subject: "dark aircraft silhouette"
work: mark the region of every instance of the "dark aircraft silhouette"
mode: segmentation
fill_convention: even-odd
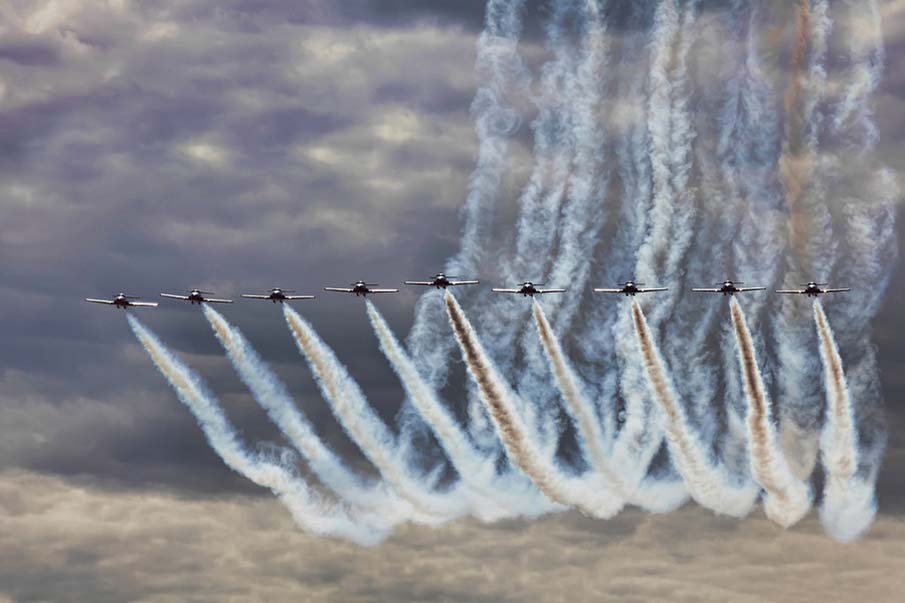
[[[632,281],[628,281],[620,288],[595,288],[594,292],[600,293],[621,294],[628,296],[634,296],[640,293],[645,293],[667,291],[669,288],[643,288],[639,287],[645,284]]]
[[[151,302],[143,302],[131,301],[139,298],[136,296],[130,296],[121,292],[110,300],[90,298],[86,298],[85,301],[92,303],[111,305],[121,309],[125,309],[131,307],[157,307],[159,303]]]
[[[287,301],[316,299],[314,295],[287,295],[287,293],[294,293],[294,290],[285,289],[277,287],[272,289],[270,293],[265,295],[249,294],[242,294],[241,296],[248,299],[269,300],[275,303],[283,303]]]
[[[822,288],[828,285],[825,283],[810,282],[802,286],[804,289],[788,290],[776,290],[776,293],[785,294],[794,294],[805,295],[809,297],[818,297],[818,295],[841,292],[847,292],[851,290],[850,288]]]
[[[350,283],[350,288],[328,287],[324,287],[325,291],[339,292],[346,293],[351,293],[357,296],[361,296],[365,297],[369,294],[390,293],[398,293],[399,289],[390,289],[386,288],[382,289],[376,288],[378,284],[370,284],[363,281],[356,281],[358,282]]]
[[[739,287],[736,285],[742,285],[742,282],[734,282],[730,280],[726,280],[717,288],[693,288],[692,292],[719,293],[730,296],[731,296],[737,293],[766,290],[766,287]]]
[[[204,296],[213,294],[212,292],[202,291],[198,289],[192,289],[188,295],[180,295],[165,293],[161,293],[162,297],[185,301],[189,301],[192,305],[206,303],[233,303],[233,300],[226,299],[210,298]]]
[[[526,297],[529,296],[533,297],[533,296],[538,294],[561,293],[565,292],[567,289],[539,289],[538,286],[542,286],[542,284],[537,284],[527,281],[521,284],[520,288],[515,289],[497,288],[493,288],[492,291],[496,293],[500,293],[519,294]]]
[[[458,278],[453,276],[449,276],[443,273],[439,273],[427,281],[403,281],[406,285],[434,287],[438,289],[445,289],[451,286],[474,285],[479,284],[479,280],[451,280]]]

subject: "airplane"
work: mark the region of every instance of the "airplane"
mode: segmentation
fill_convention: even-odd
[[[643,293],[667,291],[669,288],[640,288],[645,284],[632,281],[626,281],[622,287],[617,289],[603,288],[594,288],[594,292],[600,293],[623,294],[627,296],[635,296],[636,294]]]
[[[742,285],[742,282],[734,282],[730,280],[726,280],[717,288],[693,288],[692,292],[719,293],[730,296],[731,296],[737,293],[766,290],[766,287],[739,287],[736,285]]]
[[[451,286],[472,285],[480,284],[478,280],[460,280],[462,281],[450,280],[458,277],[449,276],[443,273],[439,273],[427,281],[404,281],[404,284],[409,285],[434,287],[438,289],[445,289]]]
[[[241,297],[249,299],[269,300],[275,303],[282,303],[286,301],[305,300],[315,299],[315,296],[311,295],[287,295],[287,293],[294,293],[294,290],[290,290],[281,288],[273,288],[270,293],[266,295],[246,294],[242,294]]]
[[[91,298],[85,298],[86,302],[101,304],[112,305],[123,310],[129,307],[158,307],[158,303],[152,302],[143,302],[131,301],[139,298],[136,296],[130,296],[120,292],[118,295],[114,296],[112,300],[108,300]]]
[[[162,297],[181,300],[185,301],[189,301],[192,305],[206,303],[233,303],[233,300],[226,299],[208,298],[203,296],[208,295],[213,295],[213,292],[202,291],[198,289],[192,289],[187,296],[165,293],[161,293]]]
[[[851,290],[851,288],[830,288],[824,289],[821,287],[826,287],[827,283],[820,283],[810,282],[805,285],[801,285],[804,289],[790,290],[776,290],[776,293],[785,294],[795,294],[806,295],[809,297],[817,297],[822,294],[842,292],[847,292]]]
[[[496,293],[504,293],[519,294],[523,296],[530,296],[532,297],[537,294],[562,293],[566,291],[566,289],[541,289],[537,288],[540,284],[536,284],[526,280],[518,289],[494,288],[491,290]]]
[[[368,283],[362,281],[358,281],[350,284],[350,288],[328,287],[324,287],[325,292],[326,291],[349,293],[365,297],[369,294],[390,293],[398,293],[399,289],[389,289],[385,288],[381,289],[375,288],[378,284]]]

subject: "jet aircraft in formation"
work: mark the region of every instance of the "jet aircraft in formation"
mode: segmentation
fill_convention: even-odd
[[[693,288],[692,292],[718,293],[727,296],[732,296],[738,293],[754,291],[759,291],[766,290],[766,287],[741,287],[737,286],[745,283],[739,282],[734,282],[731,280],[725,280],[718,288]]]
[[[192,305],[206,303],[233,303],[233,300],[227,299],[210,298],[205,296],[214,294],[213,292],[203,291],[196,288],[191,290],[187,295],[181,295],[165,293],[160,293],[161,297],[175,299],[185,301],[189,301]]]
[[[819,295],[832,293],[847,292],[851,290],[850,288],[831,288],[823,289],[828,285],[825,283],[816,283],[812,281],[805,285],[801,285],[803,289],[785,290],[776,290],[776,293],[783,294],[794,294],[805,295],[809,297],[818,297]]]
[[[531,297],[538,294],[563,293],[567,289],[538,289],[543,284],[536,284],[530,281],[523,282],[519,288],[508,289],[506,288],[493,288],[492,291],[498,293],[519,294],[526,297],[530,296]]]
[[[130,296],[121,292],[110,300],[90,298],[86,298],[85,301],[92,303],[112,305],[118,308],[123,309],[130,307],[157,307],[159,303],[153,302],[144,302],[132,301],[140,298],[136,296]]]
[[[332,287],[324,287],[325,291],[348,293],[351,293],[357,296],[365,297],[370,294],[391,293],[398,293],[399,289],[393,289],[383,288],[385,289],[376,288],[378,284],[371,284],[360,280],[354,283],[350,283],[350,287],[346,288]]]
[[[451,286],[476,285],[481,281],[475,280],[451,280],[458,278],[453,276],[449,276],[443,273],[439,273],[427,281],[404,281],[405,285],[434,287],[438,289],[446,289]]]
[[[594,292],[600,293],[619,294],[623,294],[627,296],[634,296],[640,293],[646,293],[667,291],[669,288],[662,287],[642,288],[644,283],[635,282],[630,280],[626,282],[619,288],[594,288]]]
[[[371,294],[390,293],[398,293],[400,289],[390,288],[378,288],[378,285],[359,280],[346,287],[324,287],[325,291],[348,293],[363,297]],[[542,284],[527,281],[514,288],[493,288],[492,292],[521,295],[525,297],[534,297],[535,295],[566,292],[565,288],[542,288]],[[261,300],[283,303],[289,301],[315,299],[314,295],[294,295],[294,290],[275,287],[267,294],[242,294],[243,298]],[[594,288],[593,292],[634,296],[638,294],[667,291],[668,287],[645,287],[643,282],[628,281],[618,288]],[[456,286],[480,284],[478,280],[461,280],[443,273],[439,273],[430,280],[420,281],[404,281],[407,285],[432,287],[440,289]],[[738,293],[766,290],[766,287],[744,287],[744,283],[727,280],[714,288],[692,288],[693,292],[715,293],[727,296],[732,296]],[[138,297],[120,293],[111,299],[85,298],[87,302],[114,306],[123,309],[131,307],[157,307],[158,303],[133,301]],[[775,292],[782,294],[795,294],[815,297],[825,294],[850,291],[850,288],[827,288],[825,283],[810,282],[799,289],[780,289]],[[208,297],[213,292],[203,291],[196,288],[183,295],[160,293],[162,297],[186,301],[192,304],[215,303],[233,303],[233,300]]]
[[[241,297],[248,299],[269,300],[275,303],[283,303],[288,301],[316,299],[314,295],[286,295],[295,292],[294,290],[278,288],[272,288],[270,293],[262,295],[254,294],[242,294]]]

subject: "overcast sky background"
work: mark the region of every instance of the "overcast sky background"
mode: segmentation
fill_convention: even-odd
[[[296,305],[340,356],[384,417],[393,418],[403,395],[355,298],[319,295],[323,285],[342,285],[360,278],[390,286],[437,272],[458,244],[459,213],[475,158],[476,138],[468,109],[476,87],[472,67],[485,4],[482,0],[262,1],[8,0],[0,9],[0,601],[83,600],[473,600],[685,598],[689,600],[892,600],[904,584],[889,560],[905,558],[905,358],[901,341],[905,274],[900,264],[876,326],[891,439],[879,485],[882,516],[866,540],[845,548],[824,537],[814,517],[784,536],[759,513],[739,525],[694,508],[658,519],[632,512],[603,527],[574,514],[489,527],[466,521],[443,529],[405,528],[375,552],[298,533],[280,504],[224,467],[114,310],[79,302],[123,291],[149,298],[198,286],[228,297],[278,286],[319,294],[318,301]],[[281,440],[236,377],[197,307],[165,302],[141,317],[207,379],[249,442]],[[246,301],[224,309],[279,374],[329,443],[364,465],[330,415],[274,306]],[[875,104],[882,138],[877,155],[904,174],[905,93],[905,0],[883,2],[888,70]],[[398,335],[407,334],[419,291],[403,290],[399,296],[376,300]],[[530,63],[544,9],[530,2],[525,49]],[[530,152],[530,131],[517,134],[515,156]],[[506,190],[517,191],[522,172],[514,169]]]

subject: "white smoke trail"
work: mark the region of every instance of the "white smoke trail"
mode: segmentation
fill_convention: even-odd
[[[649,458],[641,471],[626,470],[625,464],[616,465],[615,458],[608,454],[608,442],[602,430],[602,425],[594,406],[588,398],[578,377],[568,361],[541,306],[534,303],[534,318],[543,347],[548,358],[559,390],[566,404],[566,408],[577,429],[579,443],[592,468],[598,473],[604,485],[621,499],[651,512],[662,513],[673,511],[686,501],[687,496],[681,483],[643,481]]]
[[[232,325],[209,305],[203,304],[204,313],[211,325],[217,338],[223,346],[243,383],[248,387],[255,399],[305,459],[314,473],[322,483],[353,505],[367,509],[379,509],[384,516],[398,515],[400,520],[404,517],[407,505],[380,486],[365,483],[363,479],[347,468],[340,458],[322,442],[313,426],[294,402],[286,389],[237,328]]]
[[[873,484],[856,476],[859,462],[858,438],[851,398],[837,345],[820,301],[814,300],[814,317],[820,342],[820,354],[824,369],[824,379],[828,402],[827,415],[821,438],[822,461],[827,473],[823,504],[820,511],[822,523],[830,535],[843,542],[853,541],[868,529],[875,516],[877,508],[873,490]]]
[[[323,396],[337,419],[350,437],[379,471],[384,480],[395,490],[398,495],[413,505],[415,509],[431,517],[421,518],[426,521],[449,519],[460,516],[466,511],[465,500],[454,492],[447,495],[440,495],[425,490],[418,482],[418,477],[409,474],[400,455],[393,435],[379,417],[373,412],[360,388],[332,351],[320,338],[309,324],[287,304],[284,304],[284,316],[300,351],[307,361]]]
[[[632,301],[632,316],[650,391],[666,416],[666,437],[672,458],[692,496],[698,503],[718,513],[742,518],[750,512],[759,494],[758,488],[748,480],[740,481],[735,479],[721,467],[716,464],[698,439],[680,402],[664,361],[659,352],[640,305]]]
[[[808,512],[812,501],[811,492],[807,483],[796,478],[788,464],[779,446],[770,406],[757,362],[754,345],[741,308],[733,296],[730,300],[731,317],[736,336],[745,392],[748,400],[747,428],[751,471],[754,478],[766,492],[764,504],[766,513],[769,518],[783,527],[794,525]]]
[[[454,297],[447,292],[445,299],[450,321],[472,378],[476,381],[481,398],[486,405],[508,455],[513,464],[532,480],[551,501],[578,508],[588,515],[606,519],[618,513],[622,506],[621,502],[600,488],[590,488],[588,483],[570,478],[562,474],[531,438],[529,431],[519,415],[514,399],[515,395],[501,378]]]
[[[208,391],[196,374],[170,352],[150,330],[129,314],[127,318],[134,333],[157,367],[195,417],[213,449],[229,467],[258,485],[271,489],[287,507],[302,529],[316,534],[341,537],[366,546],[375,545],[386,537],[389,530],[374,518],[365,522],[363,518],[354,518],[338,505],[331,506],[319,499],[287,466],[254,456],[243,446],[215,398]]]
[[[546,510],[538,499],[538,493],[527,480],[521,480],[521,485],[511,479],[495,478],[495,458],[483,456],[476,451],[456,421],[418,372],[412,361],[398,342],[387,324],[371,301],[366,301],[368,316],[380,342],[381,348],[399,377],[409,398],[436,435],[439,442],[462,480],[481,500],[473,500],[474,512],[482,519],[491,520],[514,514],[534,515]]]
[[[566,408],[577,428],[579,444],[594,470],[602,477],[604,484],[623,500],[628,499],[630,493],[628,487],[623,483],[617,469],[611,465],[604,448],[605,442],[595,410],[583,393],[577,376],[569,365],[558,341],[539,303],[535,301],[533,305],[533,313],[538,333],[560,392],[566,404]]]

